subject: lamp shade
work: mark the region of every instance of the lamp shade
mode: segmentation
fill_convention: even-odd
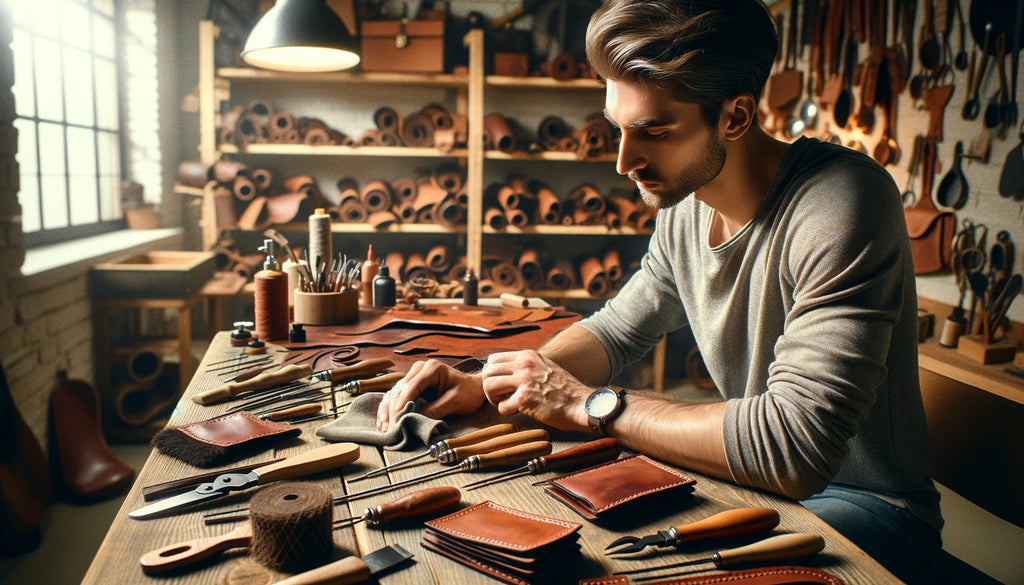
[[[256,67],[283,71],[316,72],[334,71],[351,68],[360,62],[356,41],[336,13],[322,0],[277,0],[276,4],[262,16],[251,31],[241,52],[243,60]]]

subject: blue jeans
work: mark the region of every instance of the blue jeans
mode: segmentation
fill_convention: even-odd
[[[908,583],[929,582],[930,570],[938,559],[941,548],[941,532],[919,519],[909,511],[865,492],[848,487],[830,485],[822,492],[802,501],[802,505],[830,525],[876,560],[897,577]]]

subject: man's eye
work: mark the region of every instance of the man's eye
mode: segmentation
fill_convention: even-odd
[[[655,129],[647,129],[646,133],[649,137],[656,138],[665,138],[668,134],[668,130],[661,128],[657,128]]]

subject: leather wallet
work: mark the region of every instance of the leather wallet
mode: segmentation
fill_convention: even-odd
[[[158,450],[165,454],[202,468],[223,465],[268,448],[279,441],[298,436],[302,429],[292,424],[262,420],[248,412],[238,412],[232,414],[173,428],[164,429],[155,435],[151,442]]]
[[[496,504],[490,501],[485,501],[443,517],[427,521],[421,544],[426,548],[499,580],[518,585],[549,582],[553,572],[566,564],[567,554],[578,554],[579,548],[577,541],[580,524],[521,511]]]
[[[567,505],[587,520],[597,520],[601,515],[616,511],[619,507],[646,497],[663,496],[668,498],[687,497],[691,494],[696,480],[672,468],[641,455],[635,455],[552,478],[548,481],[549,487],[545,488],[545,492]]]
[[[843,585],[843,581],[834,575],[820,569],[794,566],[778,566],[734,571],[707,573],[695,576],[673,577],[647,582],[646,585],[705,585],[729,583],[741,583],[747,585],[780,585],[800,583],[806,583],[826,585]],[[578,585],[629,585],[629,578],[625,575],[583,579],[578,581]]]

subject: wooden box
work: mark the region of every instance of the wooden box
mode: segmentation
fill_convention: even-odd
[[[392,21],[366,21],[361,24],[361,67],[362,71],[440,73],[444,71],[444,20],[394,20]]]
[[[125,257],[109,262],[95,265],[90,272],[89,279],[93,298],[143,298],[166,299],[188,298],[198,293],[205,284],[213,277],[215,269],[215,254],[211,252],[169,251],[155,251]]]
[[[501,76],[509,76],[524,77],[529,74],[529,56],[525,53],[509,53],[499,52],[494,54],[494,74]]]

